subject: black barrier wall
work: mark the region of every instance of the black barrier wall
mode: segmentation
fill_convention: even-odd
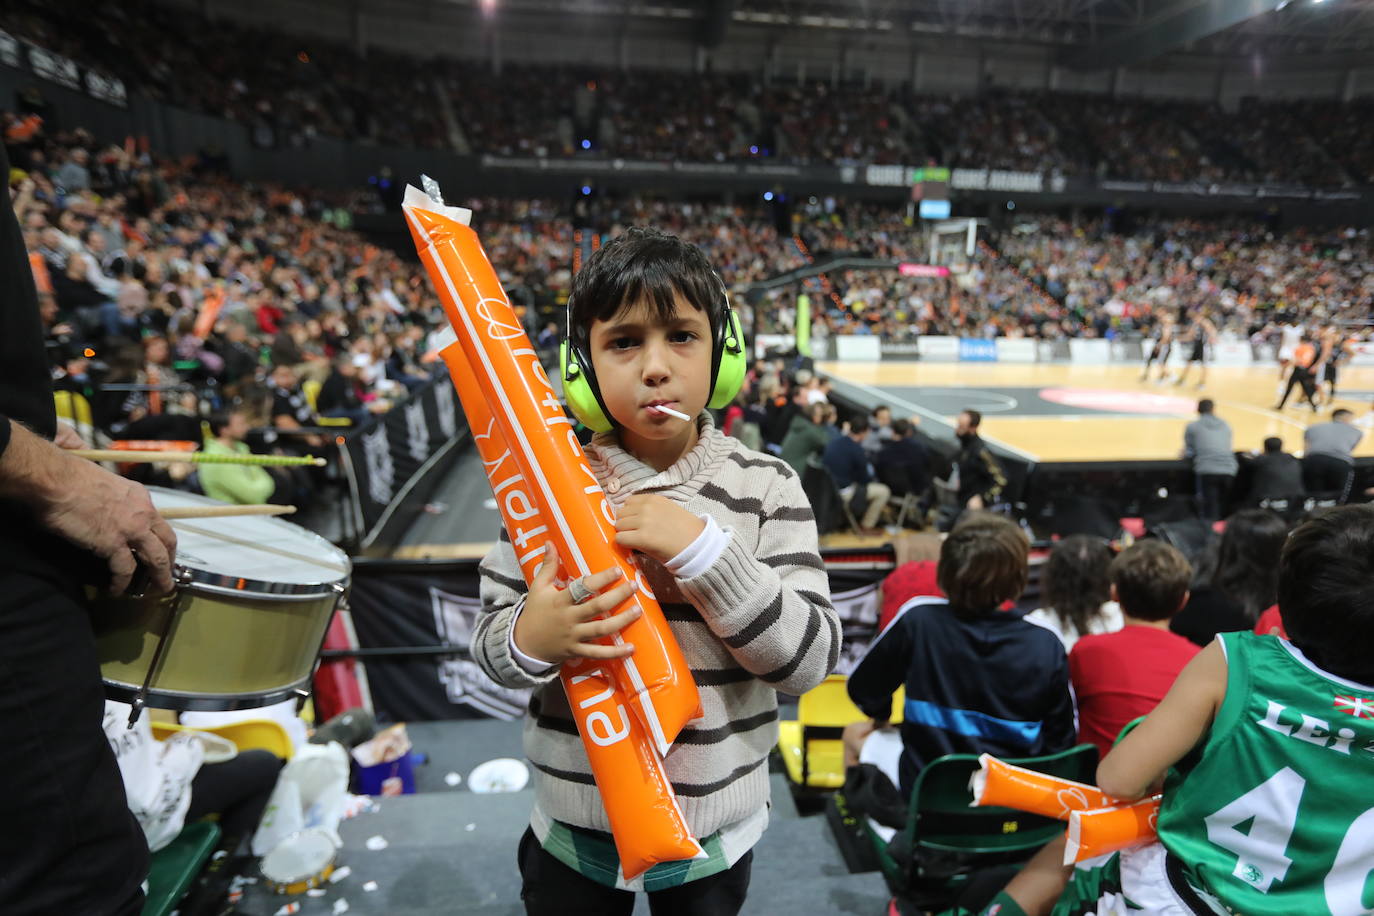
[[[368,556],[389,553],[406,529],[410,527],[456,457],[470,444],[470,431],[445,368],[431,382],[413,392],[410,398],[386,413],[372,418],[346,434],[341,453],[349,482],[356,547]]]

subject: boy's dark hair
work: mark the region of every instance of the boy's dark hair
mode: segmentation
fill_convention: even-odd
[[[965,409],[961,412],[965,414],[969,417],[969,425],[973,428],[977,428],[980,426],[982,417],[979,411],[972,409]]]
[[[1332,674],[1365,684],[1374,683],[1374,656],[1369,651],[1374,642],[1374,590],[1369,586],[1374,579],[1374,506],[1360,505],[1332,508],[1303,523],[1289,537],[1281,554],[1278,599],[1283,625],[1292,643],[1319,667]]]
[[[1198,402],[1197,408],[1198,414],[1212,414],[1215,406],[1213,399],[1203,399]]]
[[[1354,416],[1353,412],[1344,408],[1339,408],[1332,412],[1332,421],[1341,421],[1347,418]]]
[[[1189,562],[1179,550],[1159,540],[1142,540],[1129,547],[1112,561],[1108,573],[1112,585],[1116,587],[1118,600],[1124,613],[1140,620],[1157,621],[1170,619],[1177,613],[1189,588],[1192,572]]]
[[[889,405],[883,404],[879,404],[871,409],[871,416],[875,418],[877,417],[880,411],[887,410],[890,416],[891,409]]]
[[[1017,525],[1004,517],[988,513],[969,513],[951,532],[942,545],[937,568],[937,582],[959,616],[977,617],[992,612],[1005,601],[1018,599],[1025,589],[1028,573],[1028,539]]]
[[[1283,446],[1283,442],[1281,438],[1277,437],[1267,437],[1263,443],[1263,448],[1266,453],[1278,453],[1282,452]]]
[[[858,434],[867,433],[870,427],[869,421],[867,415],[859,414],[850,419],[850,434]]]
[[[891,427],[894,438],[904,438],[913,430],[910,421],[900,418],[892,420]]]
[[[1093,620],[1100,615],[1102,606],[1111,597],[1108,571],[1113,559],[1112,550],[1102,538],[1078,533],[1063,539],[1053,549],[1042,573],[1041,584],[1043,603],[1080,636],[1088,634]]]
[[[676,294],[680,295],[696,309],[707,313],[714,339],[723,310],[724,291],[720,280],[699,248],[678,238],[651,228],[633,227],[601,247],[574,277],[569,297],[569,337],[580,346],[586,346],[592,322],[610,320],[624,308],[644,300],[654,316],[663,321],[670,320],[676,312]]]

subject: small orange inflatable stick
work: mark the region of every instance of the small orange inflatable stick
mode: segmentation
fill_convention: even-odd
[[[1009,764],[987,754],[979,757],[980,768],[970,777],[971,806],[1002,806],[1067,821],[1069,826],[1064,865],[1153,841],[1157,838],[1155,827],[1161,796],[1126,802],[1106,794],[1096,787]]]

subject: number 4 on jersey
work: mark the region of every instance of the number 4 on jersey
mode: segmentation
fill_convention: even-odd
[[[1286,850],[1298,821],[1299,808],[1306,780],[1289,767],[1284,767],[1267,780],[1204,819],[1209,841],[1238,856],[1233,875],[1263,893],[1268,893],[1273,881],[1282,881],[1292,864]],[[1323,882],[1323,894],[1331,916],[1358,916],[1374,911],[1374,808],[1356,817],[1346,831],[1331,867]],[[1248,831],[1239,829],[1249,821]]]

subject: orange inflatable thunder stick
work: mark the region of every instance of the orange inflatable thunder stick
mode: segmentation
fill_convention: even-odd
[[[529,482],[528,503],[509,507],[516,524],[507,529],[526,579],[542,554],[532,548],[532,538],[542,533],[551,539],[568,580],[616,566],[639,587],[633,598],[644,613],[613,639],[633,643],[635,654],[607,667],[663,756],[685,723],[700,715],[700,700],[688,666],[657,603],[628,551],[615,545],[614,517],[559,401],[476,236],[466,224],[470,211],[441,205],[414,187],[408,187],[403,209],[418,250],[485,400],[523,478]]]
[[[1155,827],[1160,800],[1159,795],[1129,803],[1110,796],[1095,787],[1009,764],[983,753],[979,758],[980,768],[971,777],[972,806],[1001,806],[1068,821],[1068,843],[1065,853],[1064,865],[1156,840]]]
[[[625,878],[632,878],[658,862],[689,858],[701,854],[700,846],[690,834],[664,769],[663,759],[639,718],[627,713],[623,693],[606,671],[611,662],[576,659],[563,663],[560,677],[609,818]],[[527,480],[515,469],[509,449],[460,347],[455,341],[441,350],[474,435],[475,443],[509,532],[523,524],[532,525],[531,532],[547,527],[539,515],[524,516],[525,507],[532,506]],[[550,541],[546,533],[533,533],[530,539],[530,551],[539,555]],[[529,582],[535,570],[527,565],[521,568]]]

